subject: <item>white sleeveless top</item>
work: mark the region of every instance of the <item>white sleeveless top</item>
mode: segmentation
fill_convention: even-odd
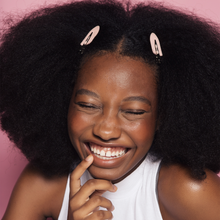
[[[118,188],[116,192],[106,192],[101,196],[105,197],[111,201],[115,208],[116,209],[112,212],[114,220],[162,220],[162,216],[159,207],[157,196],[157,180],[160,166],[160,162],[152,162],[148,156],[135,171],[119,183],[115,184]],[[58,220],[67,220],[68,211],[69,197],[70,188],[69,185],[70,179],[68,176],[68,179],[65,193],[61,210],[59,216]],[[81,178],[81,183],[82,185],[87,181],[92,178],[88,171],[86,171]]]

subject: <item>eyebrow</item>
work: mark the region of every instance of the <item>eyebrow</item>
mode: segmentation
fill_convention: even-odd
[[[87,95],[92,96],[96,98],[100,98],[97,94],[89,90],[85,89],[81,89],[76,92],[75,96],[80,95]]]
[[[132,97],[128,97],[122,100],[126,102],[127,101],[138,101],[143,102],[151,106],[151,102],[146,98],[142,96],[130,96]],[[96,98],[100,98],[99,95],[96,94],[96,93],[86,89],[81,89],[77,91],[75,95],[75,96],[80,95],[85,95],[92,96]]]
[[[130,96],[132,97],[128,97],[123,100],[124,101],[138,101],[143,102],[149,105],[151,105],[151,102],[146,98],[142,96]]]

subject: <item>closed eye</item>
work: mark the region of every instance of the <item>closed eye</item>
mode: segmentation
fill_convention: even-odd
[[[144,114],[146,112],[144,111],[134,111],[126,110],[128,111],[123,111],[127,114],[140,115]]]
[[[99,109],[99,107],[98,106],[87,103],[78,102],[80,103],[76,103],[79,107],[87,109]]]

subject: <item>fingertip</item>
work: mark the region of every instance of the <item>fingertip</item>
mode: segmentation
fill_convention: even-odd
[[[87,162],[89,162],[93,161],[93,157],[91,153],[90,155],[85,158],[86,163]]]
[[[108,210],[112,212],[113,210],[114,212],[115,208],[112,204],[112,207],[108,209]]]
[[[113,190],[116,191],[117,191],[117,186],[113,185]]]
[[[118,191],[117,190],[117,187],[114,185],[112,185],[112,189],[109,191],[114,192]]]

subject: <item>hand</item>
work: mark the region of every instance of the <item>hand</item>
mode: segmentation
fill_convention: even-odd
[[[90,155],[80,163],[71,174],[70,181],[70,196],[69,207],[68,220],[99,220],[112,219],[113,217],[111,212],[114,210],[114,206],[112,205],[111,201],[101,196],[105,191],[115,192],[118,189],[110,181],[97,179],[93,179],[89,180],[81,187],[80,177],[81,177],[88,167],[92,164],[94,156]],[[108,210],[99,210],[99,206],[106,208]]]

